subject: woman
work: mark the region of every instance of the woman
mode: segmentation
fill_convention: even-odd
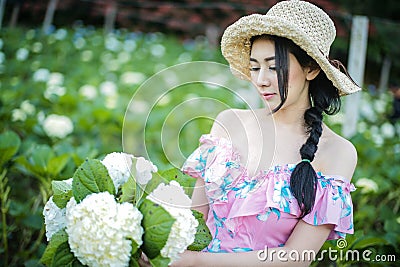
[[[360,89],[348,76],[340,72],[338,61],[328,59],[329,49],[335,37],[335,28],[333,22],[325,12],[308,2],[295,0],[280,2],[271,8],[266,15],[253,14],[242,18],[226,29],[221,42],[222,53],[229,63],[235,74],[251,80],[270,109],[254,110],[227,110],[218,115],[210,133],[201,137],[201,145],[188,159],[183,167],[183,171],[198,179],[193,196],[193,207],[203,213],[214,239],[203,252],[186,251],[174,266],[254,266],[259,265],[288,266],[310,265],[313,253],[317,253],[326,240],[344,237],[346,233],[353,233],[351,191],[355,189],[350,183],[357,161],[356,150],[352,144],[329,129],[322,121],[323,113],[330,115],[336,113],[340,107],[340,95],[350,94]],[[236,252],[232,253],[216,253],[212,252]]]

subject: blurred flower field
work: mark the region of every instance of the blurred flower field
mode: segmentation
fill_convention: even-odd
[[[172,160],[176,166],[197,147],[200,135],[209,132],[212,122],[211,118],[226,107],[245,108],[249,105],[230,92],[209,84],[199,83],[185,84],[160,97],[153,103],[146,100],[153,98],[154,90],[142,90],[141,97],[135,97],[135,93],[147,79],[169,67],[185,62],[206,61],[225,63],[218,49],[210,48],[206,39],[201,37],[192,40],[181,40],[159,33],[134,33],[120,30],[111,35],[104,36],[102,32],[94,28],[78,26],[70,29],[54,29],[50,35],[43,35],[36,29],[14,29],[2,30],[0,37],[0,169],[1,227],[0,266],[37,266],[46,244],[42,213],[44,204],[51,194],[51,181],[71,178],[74,170],[87,158],[101,158],[109,152],[126,150],[122,138],[123,127],[133,141],[127,143],[131,151],[142,150],[135,141],[145,132],[146,149],[152,161],[162,169],[171,165],[171,158],[165,155],[165,150],[174,151],[175,142],[164,141],[160,145],[161,133],[175,127],[181,156]],[[387,94],[373,95],[363,92],[357,133],[351,140],[358,150],[359,160],[353,182],[358,189],[352,194],[355,208],[354,227],[357,233],[347,237],[347,245],[344,250],[372,251],[371,259],[376,255],[396,255],[400,261],[400,121],[391,124],[387,118],[391,111],[391,96]],[[337,133],[341,132],[343,113],[325,120]],[[320,266],[357,266],[355,261],[339,259],[333,264],[324,258]],[[360,257],[360,266],[388,266],[395,263],[366,262]],[[199,98],[215,100],[207,105],[190,100]],[[336,242],[328,241],[323,248],[336,247]],[[189,117],[198,118],[180,125],[181,121]],[[173,116],[168,116],[183,103],[182,108]],[[164,82],[168,84],[174,75],[167,75]],[[135,116],[125,116],[130,109]],[[244,89],[243,94],[251,94],[249,89]]]

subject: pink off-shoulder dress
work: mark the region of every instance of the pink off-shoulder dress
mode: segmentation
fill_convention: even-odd
[[[240,252],[258,250],[268,247],[283,247],[301,216],[297,201],[292,194],[290,188],[290,176],[296,164],[276,166],[261,171],[253,176],[249,176],[245,166],[241,165],[240,156],[228,139],[215,137],[208,134],[200,137],[200,145],[189,157],[182,167],[184,172],[193,177],[204,179],[206,192],[209,202],[209,210],[207,224],[211,232],[213,239],[205,250],[211,252]],[[353,233],[353,207],[350,192],[355,190],[354,186],[341,176],[328,175],[317,172],[317,185],[315,203],[312,211],[301,219],[312,225],[331,224],[335,226],[327,239],[335,239],[343,237],[348,233]]]

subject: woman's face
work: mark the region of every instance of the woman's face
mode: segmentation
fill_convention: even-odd
[[[262,98],[267,102],[271,109],[276,108],[281,102],[275,65],[275,48],[273,40],[259,38],[253,42],[250,57],[250,66],[251,80],[256,86]],[[308,108],[310,105],[308,94],[308,87],[309,83],[307,75],[309,68],[302,68],[293,54],[289,53],[289,62],[288,92],[286,101],[280,110],[291,107]]]

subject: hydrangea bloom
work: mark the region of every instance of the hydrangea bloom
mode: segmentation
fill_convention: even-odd
[[[119,187],[125,183],[128,179],[130,177],[133,157],[131,154],[114,152],[107,155],[101,162],[107,169],[110,176],[113,181],[116,191],[118,191]]]
[[[152,172],[157,172],[157,167],[151,162],[147,160],[142,157],[138,157],[136,163],[136,179],[138,183],[143,185],[148,183],[151,180],[152,176]]]
[[[169,185],[161,184],[147,197],[149,199],[156,203],[160,204],[170,215],[176,219],[172,227],[166,244],[160,252],[161,256],[169,258],[173,262],[179,259],[179,253],[182,253],[189,245],[193,243],[195,239],[196,229],[198,225],[198,222],[193,215],[190,209],[191,201],[182,188],[179,183],[175,181],[171,181]]]
[[[50,137],[64,138],[65,137],[73,131],[73,124],[71,120],[67,117],[54,114],[50,114],[43,122],[43,128],[46,134]]]
[[[53,201],[53,196],[51,196],[47,203],[45,205],[43,211],[44,218],[45,220],[47,241],[50,241],[51,237],[57,232],[62,229],[66,227],[66,208],[60,209]]]
[[[143,229],[140,224],[143,216],[136,207],[129,203],[117,203],[112,195],[107,192],[102,192],[89,195],[83,200],[78,205],[73,197],[67,204],[66,210],[68,242],[71,250],[81,263],[90,266],[128,266],[132,249],[131,239],[135,241],[139,247],[142,243],[141,237],[143,233]]]

